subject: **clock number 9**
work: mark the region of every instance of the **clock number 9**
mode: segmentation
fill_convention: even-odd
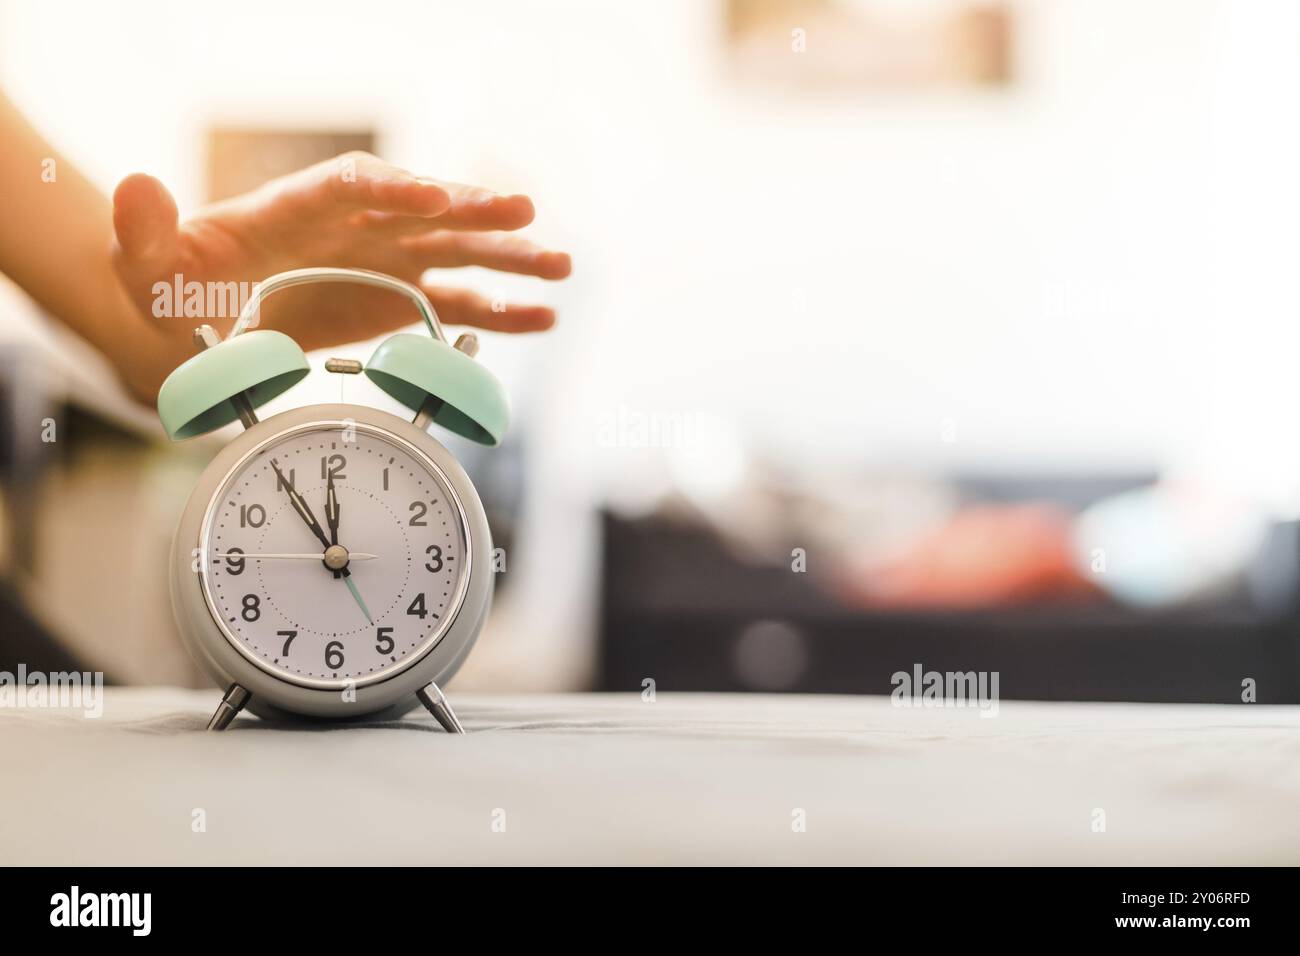
[[[324,658],[326,667],[332,670],[337,670],[342,667],[345,661],[342,642],[334,641],[326,645]]]
[[[242,549],[233,546],[226,552],[227,573],[233,576],[237,576],[243,572],[245,565],[245,559],[238,557],[230,557],[229,555],[244,553]],[[201,573],[201,549],[195,547],[192,551],[193,560],[191,569],[196,573]]]

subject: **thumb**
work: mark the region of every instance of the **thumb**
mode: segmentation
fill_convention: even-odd
[[[115,261],[120,277],[137,303],[149,300],[151,285],[160,278],[168,278],[176,263],[178,248],[178,211],[174,199],[160,180],[138,172],[123,179],[113,193],[113,220],[117,243]]]

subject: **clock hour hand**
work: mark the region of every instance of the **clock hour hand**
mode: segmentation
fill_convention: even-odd
[[[308,505],[281,471],[275,459],[271,459],[270,464],[279,481],[286,489],[294,508],[325,549],[331,548],[332,543],[326,535]]]
[[[335,489],[332,471],[327,478],[326,515],[329,529],[330,545],[338,545],[339,511],[339,507]],[[340,571],[336,570],[334,574],[335,579],[341,576]]]
[[[335,490],[333,474],[331,473],[328,478],[327,485],[326,513],[330,534],[330,544],[337,544],[339,521],[339,508]]]

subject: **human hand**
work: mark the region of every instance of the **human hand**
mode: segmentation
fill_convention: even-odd
[[[114,269],[134,305],[159,332],[162,347],[126,353],[131,366],[121,370],[129,389],[141,400],[152,402],[165,374],[191,354],[192,320],[154,317],[155,283],[171,284],[178,273],[184,282],[256,282],[283,270],[310,266],[355,267],[387,273],[422,286],[443,322],[509,332],[541,331],[554,325],[554,310],[540,305],[506,304],[501,312],[478,293],[421,282],[426,269],[472,265],[555,280],[570,274],[569,255],[547,250],[510,233],[531,223],[535,212],[530,198],[520,195],[503,196],[481,188],[419,177],[365,153],[350,153],[271,181],[248,194],[210,205],[181,223],[174,200],[159,180],[138,173],[120,182],[113,196]],[[307,351],[370,338],[417,321],[407,299],[385,290],[353,285],[312,285],[287,290],[261,308],[261,325],[285,331]],[[223,331],[233,324],[234,315],[204,316],[203,321]]]

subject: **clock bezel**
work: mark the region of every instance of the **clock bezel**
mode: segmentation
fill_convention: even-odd
[[[171,556],[171,596],[176,626],[192,657],[220,689],[239,684],[253,695],[247,708],[260,716],[287,719],[307,717],[334,720],[374,719],[377,714],[393,718],[417,705],[416,692],[434,680],[443,686],[452,679],[469,654],[490,613],[494,587],[490,558],[492,550],[491,532],[477,491],[455,456],[435,438],[406,420],[369,406],[327,403],[288,410],[266,418],[232,438],[201,473],[178,523]],[[402,671],[389,670],[376,683],[350,685],[353,693],[342,693],[338,687],[320,688],[281,678],[239,652],[215,621],[193,562],[209,505],[218,486],[251,449],[302,424],[350,420],[371,425],[413,446],[436,464],[460,503],[468,531],[466,590],[450,626],[440,639]]]
[[[324,419],[291,425],[260,441],[239,458],[226,472],[212,494],[202,519],[199,546],[200,567],[199,578],[205,604],[221,632],[236,650],[251,663],[279,680],[309,688],[332,691],[369,686],[395,677],[427,655],[451,629],[463,603],[473,563],[473,546],[463,505],[450,479],[432,458],[415,445],[384,428],[352,418]],[[442,617],[420,644],[400,661],[380,669],[377,673],[353,678],[315,678],[299,675],[261,659],[232,632],[216,604],[211,585],[211,564],[208,558],[213,524],[221,502],[252,459],[268,448],[303,433],[345,429],[349,426],[404,450],[427,468],[453,505],[456,524],[464,552],[457,575],[455,590]]]

